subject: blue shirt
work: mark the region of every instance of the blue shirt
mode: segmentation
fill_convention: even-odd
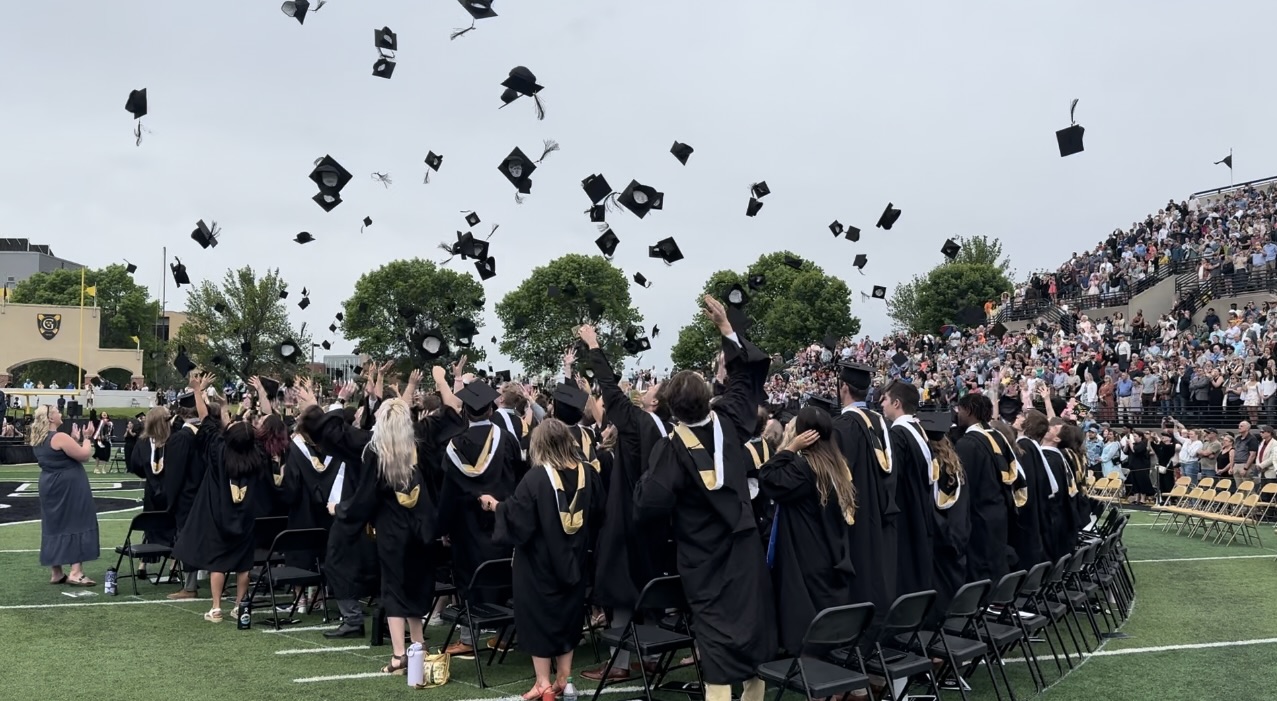
[[[1118,397],[1129,397],[1132,392],[1134,384],[1132,380],[1126,379],[1121,379],[1116,384],[1116,389]]]

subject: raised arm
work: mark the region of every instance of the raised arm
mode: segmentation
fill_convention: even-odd
[[[590,364],[595,373],[595,379],[601,390],[604,410],[612,423],[618,427],[618,431],[637,431],[639,415],[643,410],[633,405],[628,396],[620,387],[618,379],[604,352],[599,345],[595,328],[590,325],[583,325],[578,330],[578,335],[588,348]]]
[[[703,299],[706,316],[714,322],[723,338],[723,355],[726,372],[726,388],[714,406],[714,410],[733,425],[739,436],[746,437],[752,434],[757,418],[757,408],[764,398],[763,386],[770,363],[769,357],[750,342],[737,334],[728,319],[722,303],[707,294]]]

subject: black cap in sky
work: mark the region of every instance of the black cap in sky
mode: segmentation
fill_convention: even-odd
[[[695,151],[690,145],[675,141],[670,151],[681,164],[686,165],[689,157]]]
[[[955,260],[961,249],[960,245],[951,239],[947,239],[942,247],[941,252],[944,256],[950,260]]]
[[[873,286],[872,291],[872,297],[876,299],[885,299],[887,292],[887,288],[883,286]]]
[[[766,283],[766,277],[762,274],[749,275],[748,282],[749,289],[756,291],[762,288]]]
[[[1056,132],[1058,146],[1061,158],[1084,151],[1083,145],[1084,127],[1076,123],[1074,116],[1078,100],[1074,99],[1071,104],[1070,113],[1071,126],[1067,127]]]
[[[476,20],[490,18],[498,16],[496,12],[492,9],[493,0],[458,0],[465,10]]]
[[[203,220],[199,220],[195,229],[191,234],[191,238],[197,242],[203,249],[207,249],[211,247],[215,248],[219,242],[217,238],[220,232],[220,228],[218,228],[215,221],[212,226],[207,225]]]
[[[362,221],[361,233],[363,229],[372,225],[373,221],[370,216],[365,216]]]
[[[340,322],[345,320],[344,319],[344,313],[342,312],[337,312],[335,316],[335,319]]]
[[[375,45],[379,50],[386,51],[397,51],[397,35],[388,27],[382,27],[384,28],[375,30]]]
[[[298,303],[299,308],[304,310],[310,306],[311,302],[307,296],[304,296]]]
[[[652,283],[640,272],[636,272],[633,277],[634,282],[640,286],[646,288],[650,288]]]
[[[240,346],[241,352],[244,355],[248,355],[252,350],[252,346],[251,342],[247,341],[242,342]]]
[[[901,210],[893,207],[893,204],[889,202],[876,225],[879,228],[890,230],[901,215]]]
[[[599,204],[612,193],[612,189],[610,185],[602,174],[592,174],[582,180],[582,188],[590,199],[593,204]]]
[[[337,323],[333,323],[328,327],[330,332],[335,333],[338,329]]]
[[[174,361],[174,366],[179,374],[184,377],[187,377],[191,371],[195,369],[195,364],[191,361],[187,355],[186,348],[180,345]]]
[[[473,380],[458,392],[457,396],[472,414],[482,414],[492,407],[499,395],[497,391],[485,382],[478,380]]]
[[[387,79],[391,78],[396,67],[396,62],[389,58],[382,56],[375,62],[372,76]]]
[[[902,352],[898,351],[891,357],[892,362],[896,365],[902,367],[907,363],[909,359],[907,355]]]
[[[723,299],[731,306],[738,307],[742,307],[747,304],[749,300],[749,296],[743,287],[739,284],[733,284],[727,291]]]
[[[751,192],[753,197],[761,200],[771,192],[766,182],[764,180],[751,185]]]
[[[321,193],[332,194],[338,193],[352,180],[352,175],[334,159],[330,155],[326,155],[315,162],[315,167],[309,177],[319,188]]]
[[[288,0],[280,7],[284,14],[297,20],[299,24],[304,24],[304,19],[307,13],[310,9],[310,4],[309,0]]]
[[[544,119],[545,113],[543,105],[538,94],[544,87],[536,83],[536,76],[530,70],[523,66],[517,66],[510,70],[507,78],[500,84],[506,88],[501,97],[503,107],[524,96],[529,96],[533,98],[538,119]]]
[[[560,383],[553,391],[552,396],[553,400],[563,404],[580,412],[584,412],[590,396],[573,383]]]
[[[315,202],[325,211],[329,212],[337,206],[341,204],[342,200],[339,194],[330,194],[321,192],[316,194],[312,199]]]
[[[841,236],[845,230],[844,225],[839,222],[838,220],[834,220],[828,227],[835,238]]]
[[[145,88],[131,91],[126,101],[125,109],[132,114],[135,120],[139,119],[147,114],[147,90]]]
[[[650,210],[657,208],[658,203],[663,207],[663,196],[652,187],[640,184],[637,180],[633,180],[621,194],[616,201],[641,219],[645,217]]]
[[[605,257],[611,258],[614,254],[619,243],[619,239],[609,226],[596,240],[595,243]]]
[[[683,259],[683,255],[673,237],[669,237],[661,240],[656,244],[649,247],[649,257],[662,259],[668,265]]]
[[[221,314],[225,314],[227,307],[223,302],[219,301],[213,304],[213,308],[216,313]]]
[[[137,266],[131,263],[126,260],[126,273],[131,274],[135,273],[137,270]]]
[[[177,286],[187,285],[191,284],[190,279],[187,273],[186,267],[180,260],[175,257],[175,263],[170,264],[171,273]]]
[[[991,326],[988,330],[989,335],[993,336],[1000,339],[1006,334],[1007,328],[1000,321]]]
[[[487,280],[496,276],[496,262],[494,257],[489,256],[475,262],[475,266],[481,280]]]
[[[297,234],[293,241],[303,245],[310,242],[314,241],[316,239],[308,232],[303,231]]]
[[[522,193],[526,194],[525,189],[529,191],[531,185],[530,176],[536,170],[537,166],[520,148],[516,147],[499,165],[499,169],[503,176]]]
[[[605,205],[601,204],[592,205],[587,212],[592,223],[604,223],[606,220],[607,214]]]
[[[510,370],[502,370],[494,373],[494,379],[500,383],[504,383],[511,382],[512,375]]]
[[[431,171],[438,171],[442,163],[442,156],[431,151],[430,151],[425,159],[425,163]],[[427,172],[424,182],[429,183],[429,172]]]
[[[986,319],[986,315],[980,307],[976,306],[969,306],[959,310],[955,320],[966,326],[975,326],[983,323]]]
[[[623,348],[628,354],[635,355],[645,352],[651,348],[650,340],[646,337],[630,338],[623,343]]]
[[[857,254],[853,260],[853,266],[855,267],[863,273],[863,269],[867,264],[868,258],[866,254]]]
[[[283,360],[289,362],[297,362],[301,357],[301,349],[299,345],[291,339],[286,339],[276,347],[276,354]]]
[[[259,377],[259,383],[260,381],[264,393],[270,398],[278,396],[282,382],[276,379],[267,377]]]
[[[428,360],[447,354],[449,350],[444,336],[441,330],[434,328],[429,330],[413,332],[411,340],[415,351],[419,353]]]
[[[751,197],[747,205],[746,215],[749,217],[753,217],[763,208],[763,204],[758,198]]]
[[[859,228],[851,226],[846,226],[844,234],[845,238],[853,242],[858,242],[861,237],[861,231]]]
[[[467,224],[471,227],[476,226],[482,221],[477,213],[478,212],[470,211],[465,212],[465,220]]]
[[[452,325],[452,329],[459,344],[465,345],[469,345],[470,341],[477,333],[477,328],[472,320],[462,317],[455,320]]]
[[[286,288],[281,288],[279,292],[279,299],[287,299],[289,294]]]
[[[783,260],[783,264],[795,270],[801,270],[804,263],[803,259],[790,255],[786,254]]]

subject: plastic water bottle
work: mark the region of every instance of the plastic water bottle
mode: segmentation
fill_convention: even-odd
[[[407,666],[406,673],[408,686],[415,688],[424,685],[424,668],[423,647],[421,643],[412,643],[407,652]]]
[[[563,701],[577,701],[578,697],[578,692],[573,682],[573,677],[569,677],[566,685],[561,696]]]
[[[106,572],[105,576],[104,587],[106,595],[113,596],[117,594],[117,590],[118,574],[116,568],[109,568]]]
[[[237,628],[240,630],[246,630],[251,629],[251,601],[246,597],[240,602],[237,614]]]

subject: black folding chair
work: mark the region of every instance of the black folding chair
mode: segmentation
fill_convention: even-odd
[[[318,553],[323,553],[328,539],[328,532],[320,528],[305,529],[285,530],[276,535],[265,556],[266,565],[256,569],[256,579],[249,593],[250,600],[257,595],[264,582],[267,589],[274,628],[279,631],[281,625],[277,596],[277,588],[299,588],[297,592],[292,594],[288,615],[290,619],[296,611],[304,587],[316,586],[322,591],[326,586]],[[303,567],[283,564],[287,553],[307,553],[314,558]],[[329,621],[328,607],[325,606],[324,623]]]
[[[777,686],[775,701],[779,701],[787,690],[799,691],[806,698],[825,698],[863,689],[872,697],[872,689],[858,647],[873,618],[873,603],[863,603],[829,608],[818,613],[805,634],[800,654],[796,657],[769,662],[759,666],[758,677]],[[858,670],[825,661],[834,651],[852,649],[845,659],[856,658]]]
[[[116,565],[117,579],[131,578],[134,596],[138,594],[136,561],[140,559],[159,557],[161,562],[152,585],[158,585],[165,566],[171,556],[172,544],[150,543],[133,544],[133,532],[175,532],[176,528],[175,516],[168,512],[143,512],[133,516],[123,544],[113,550],[119,555]],[[125,556],[130,562],[130,575],[119,575],[119,570]]]
[[[660,659],[654,674],[649,679],[649,673],[644,664],[638,666],[643,682],[645,699],[652,701],[652,690],[669,670],[675,652],[691,650],[698,684],[702,686],[699,661],[692,636],[688,633],[671,630],[659,625],[637,624],[633,617],[625,626],[607,629],[600,633],[601,642],[613,649],[592,698],[597,701],[604,687],[609,684],[608,676],[621,651],[631,652],[638,660],[657,655]],[[640,593],[635,609],[641,611],[687,610],[687,603],[679,576],[667,576],[650,580]]]
[[[868,673],[883,677],[886,681],[886,696],[891,701],[902,701],[908,694],[908,689],[920,678],[925,678],[936,698],[941,697],[931,658],[909,652],[921,648],[920,632],[928,619],[937,596],[937,591],[930,590],[905,595],[897,598],[888,611],[883,621],[881,630],[865,665]],[[898,700],[893,686],[893,680],[906,680]]]
[[[1063,667],[1054,643],[1046,631],[1047,627],[1054,627],[1053,620],[1048,614],[1040,613],[1032,608],[1031,604],[1042,591],[1046,577],[1055,566],[1050,561],[1040,563],[1030,568],[1020,587],[1014,606],[1006,608],[994,621],[1005,624],[1014,622],[1019,625],[1029,638],[1028,643],[1045,641],[1049,647],[1059,674],[1063,676]],[[1010,618],[1012,610],[1016,614],[1015,619]],[[1040,667],[1037,675],[1042,678]],[[1058,638],[1059,632],[1057,628],[1056,633]],[[1040,632],[1042,637],[1037,637]]]
[[[1052,565],[1044,577],[1040,589],[1034,594],[1022,593],[1022,600],[1018,603],[1022,610],[1028,610],[1038,614],[1047,616],[1051,622],[1049,627],[1054,631],[1070,670],[1074,667],[1072,660],[1060,629],[1061,623],[1067,629],[1075,652],[1081,657],[1083,650],[1069,617],[1069,610],[1067,605],[1052,600],[1062,587],[1064,574],[1073,556],[1068,554],[1063,556]]]
[[[944,622],[944,630],[948,633],[962,637],[969,637],[973,631],[976,639],[984,641],[995,660],[987,662],[990,668],[996,667],[1009,694],[1012,701],[1016,699],[1014,690],[1006,674],[1002,652],[1008,650],[1013,646],[1019,644],[1025,652],[1026,657],[1031,658],[1031,652],[1026,643],[1027,637],[1017,626],[990,623],[983,613],[976,617],[974,630],[970,626],[969,618],[959,618]],[[985,611],[991,605],[1005,606],[1008,600],[1013,604],[1020,585],[1027,573],[1023,570],[1005,574],[989,592],[981,606]],[[998,689],[995,682],[995,694]],[[1034,681],[1036,686],[1037,680],[1035,676]]]
[[[479,592],[499,592],[499,600],[506,601],[512,593],[512,558],[482,562],[474,573],[468,586],[459,591],[459,603],[448,606],[441,613],[441,618],[451,624],[442,646],[446,649],[449,645],[453,634],[460,625],[465,625],[470,633],[472,642],[475,647],[474,661],[481,688],[487,688],[478,648],[481,631],[486,628],[498,630],[496,642],[489,655],[487,664],[491,665],[502,646],[502,640],[506,632],[514,623],[513,609],[509,606],[478,602]]]
[[[984,661],[996,694],[1000,700],[1001,695],[992,671],[992,665],[988,663],[989,647],[980,637],[982,611],[985,598],[993,586],[989,579],[963,585],[954,595],[944,615],[944,622],[959,620],[964,621],[960,635],[952,635],[944,631],[948,625],[939,625],[935,631],[919,631],[914,639],[897,635],[895,639],[897,644],[932,659],[941,659],[945,662],[935,674],[942,679],[947,672],[956,676],[958,689],[964,700],[968,700],[968,690],[964,682],[979,661]]]
[[[1092,602],[1099,600],[1099,586],[1088,580],[1085,572],[1088,558],[1092,558],[1096,545],[1086,545],[1076,551],[1065,572],[1062,584],[1056,596],[1057,600],[1068,605],[1075,617],[1078,610],[1084,610],[1098,645],[1103,639],[1103,634],[1098,624]]]
[[[271,563],[272,546],[279,533],[287,530],[288,520],[286,516],[273,516],[255,518],[253,529],[254,545],[254,567],[262,567]]]

